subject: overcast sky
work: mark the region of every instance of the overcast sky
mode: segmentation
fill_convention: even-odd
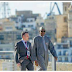
[[[22,2],[23,1],[19,2],[8,2],[9,4],[9,6],[11,10],[11,15],[15,15],[15,11],[17,8],[18,12],[20,10],[32,10],[34,14],[35,13],[39,13],[43,16],[41,17],[44,17],[45,13],[49,13],[50,11],[50,3],[52,2],[44,1],[26,1]],[[62,14],[63,12],[63,7],[62,2],[57,2],[58,5],[61,12]],[[53,11],[54,12],[56,13],[54,14],[59,14],[56,6],[55,7]],[[54,3],[53,1],[51,7],[55,4]]]

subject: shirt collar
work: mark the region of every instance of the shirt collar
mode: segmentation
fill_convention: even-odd
[[[26,42],[22,39],[22,40],[24,43]]]
[[[40,35],[39,35],[41,37],[45,37]]]

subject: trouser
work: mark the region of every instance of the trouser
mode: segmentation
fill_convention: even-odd
[[[44,68],[41,68],[37,71],[47,71],[47,68],[45,66]]]
[[[27,67],[27,70],[32,71],[34,70],[33,63],[29,60],[24,60],[21,64],[21,71],[25,71]]]

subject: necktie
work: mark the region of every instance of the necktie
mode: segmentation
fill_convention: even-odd
[[[27,42],[25,42],[26,46],[27,51],[28,50],[27,46]],[[27,58],[30,58],[28,56],[27,54]]]
[[[26,50],[27,48],[27,42],[25,42],[26,46]]]

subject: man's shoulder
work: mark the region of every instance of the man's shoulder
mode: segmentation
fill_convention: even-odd
[[[34,39],[37,39],[41,36],[35,36]]]
[[[27,41],[28,44],[31,44],[31,42]]]
[[[18,40],[20,41],[16,42],[16,44],[21,44],[22,42],[22,40]]]
[[[47,36],[45,36],[46,38],[50,40],[51,39]]]

